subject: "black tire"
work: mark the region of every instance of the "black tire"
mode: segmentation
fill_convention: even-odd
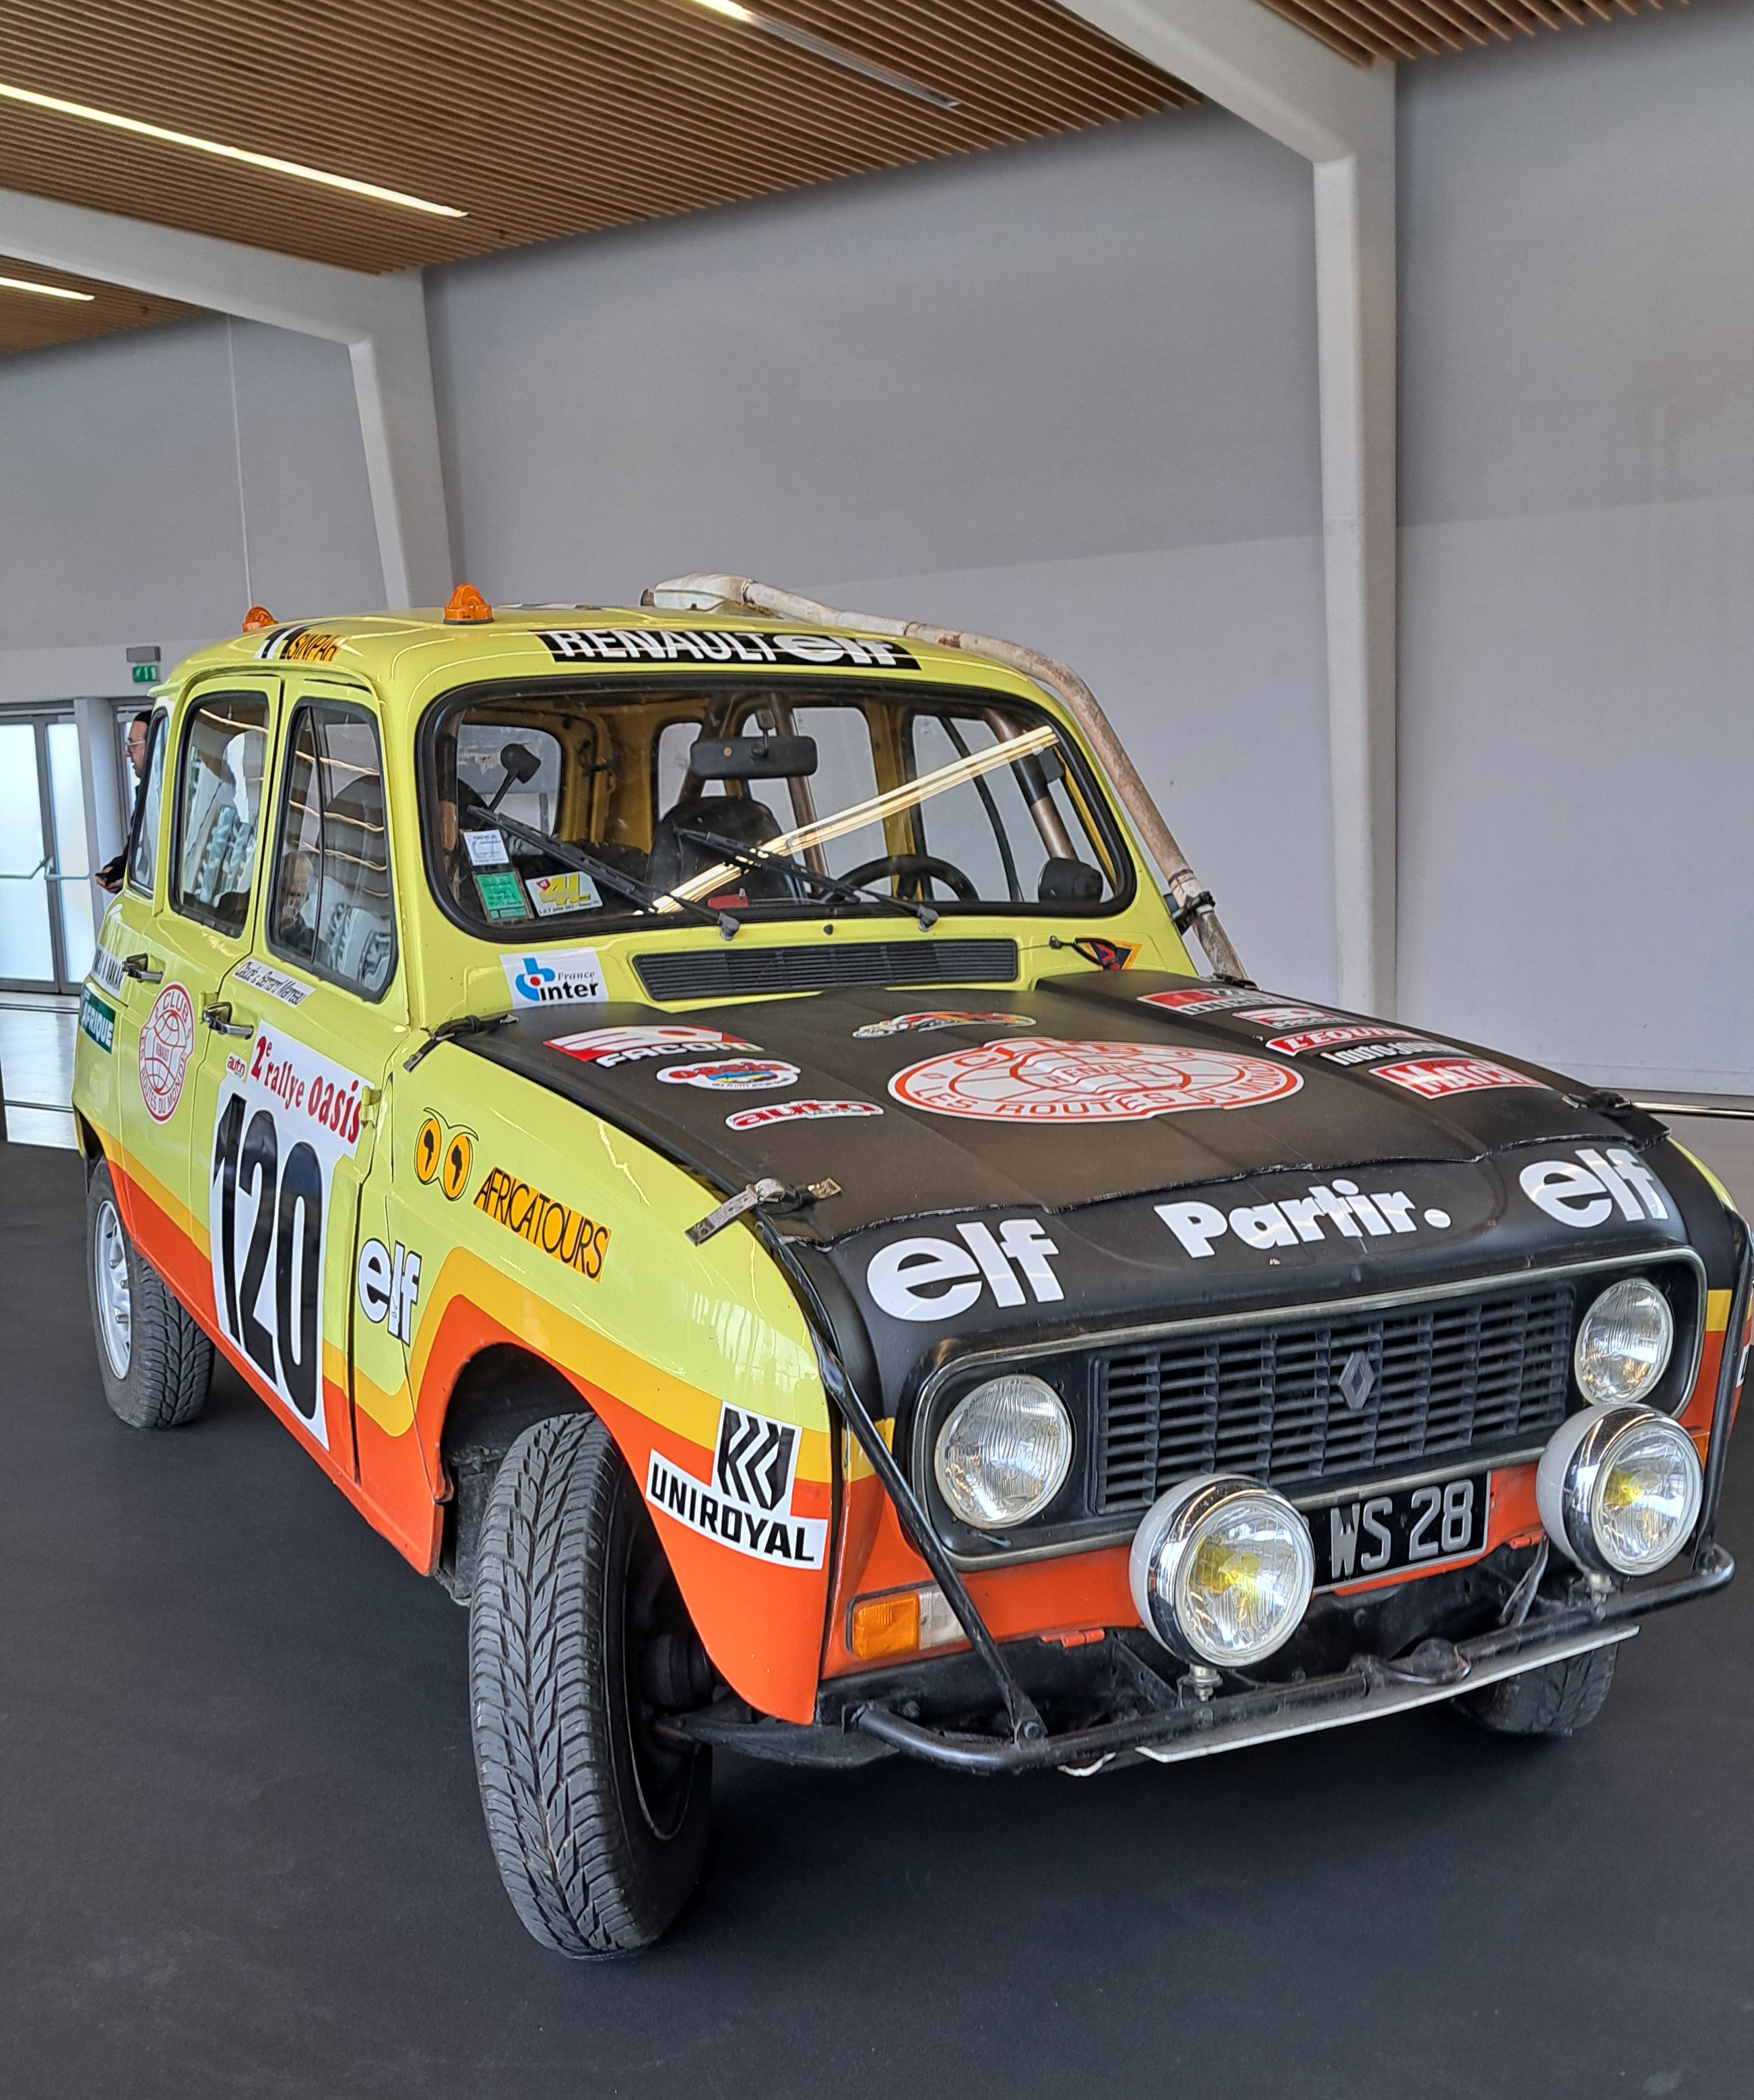
[[[210,1386],[214,1358],[213,1344],[134,1244],[122,1225],[108,1163],[99,1163],[88,1181],[86,1271],[99,1371],[108,1405],[120,1420],[134,1429],[164,1430],[186,1425],[201,1414]],[[124,1275],[125,1317],[117,1318],[117,1290]],[[118,1277],[106,1295],[105,1269]]]
[[[1594,1719],[1605,1703],[1613,1682],[1618,1650],[1615,1644],[1500,1680],[1474,1695],[1465,1695],[1457,1702],[1470,1719],[1494,1732],[1523,1736],[1567,1737]]]
[[[680,1912],[701,1877],[710,1815],[711,1752],[668,1748],[651,1733],[656,1709],[642,1688],[641,1661],[659,1642],[694,1639],[649,1514],[606,1430],[594,1416],[572,1414],[538,1422],[518,1438],[499,1468],[483,1520],[470,1604],[470,1695],[476,1766],[488,1833],[500,1873],[518,1917],[539,1943],[575,1958],[630,1952],[657,1940]]]

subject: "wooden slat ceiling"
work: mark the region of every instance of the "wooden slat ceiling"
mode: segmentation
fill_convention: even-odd
[[[1179,83],[1044,0],[763,0],[760,11],[954,100],[945,111],[683,0],[4,0],[0,82],[460,207],[465,218],[435,218],[0,99],[0,186],[364,271],[399,270],[725,203],[836,178],[1069,131],[1181,105],[1193,98]],[[0,314],[0,350],[18,346],[7,311]]]
[[[1665,0],[1263,0],[1272,8],[1355,63],[1367,65],[1377,60],[1404,60],[1576,25],[1662,8]]]
[[[0,254],[0,277],[89,293],[90,303],[71,302],[15,290],[0,284],[0,352],[44,347],[158,321],[183,317],[196,310],[181,304],[10,259]]]

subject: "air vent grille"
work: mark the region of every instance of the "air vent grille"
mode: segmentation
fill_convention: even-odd
[[[658,1002],[742,997],[853,986],[903,986],[1015,982],[1018,972],[1018,946],[1008,938],[822,942],[792,946],[746,949],[731,946],[648,954],[635,957],[633,965],[649,997]]]

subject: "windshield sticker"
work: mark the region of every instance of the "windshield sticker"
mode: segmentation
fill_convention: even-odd
[[[504,867],[509,865],[509,852],[502,836],[497,830],[465,830],[461,835],[471,864],[477,868]]]
[[[233,973],[234,981],[295,1010],[311,995],[312,987],[250,957],[240,964]]]
[[[526,878],[526,885],[531,902],[538,915],[544,917],[584,909],[602,909],[602,898],[592,876],[580,871],[563,871],[557,873]]]
[[[140,1034],[138,1054],[139,1081],[143,1103],[154,1122],[165,1123],[174,1114],[180,1101],[187,1067],[194,1043],[194,1017],[189,995],[184,987],[175,982],[165,986],[157,996]]]
[[[1032,1017],[1016,1013],[940,1010],[907,1013],[882,1021],[866,1025],[853,1030],[853,1039],[880,1038],[906,1032],[928,1032],[949,1028],[974,1025],[1032,1028],[1038,1025]]]
[[[1311,1185],[1307,1195],[1224,1211],[1205,1201],[1189,1201],[1155,1205],[1157,1213],[1191,1259],[1210,1257],[1215,1241],[1229,1233],[1245,1245],[1263,1251],[1320,1242],[1329,1236],[1355,1241],[1418,1233],[1421,1223],[1435,1231],[1448,1229],[1452,1215],[1439,1207],[1416,1211],[1412,1200],[1402,1191],[1363,1192],[1355,1181],[1337,1179],[1329,1185]]]
[[[1263,1046],[1265,1049],[1283,1055],[1295,1057],[1337,1045],[1375,1041],[1395,1033],[1392,1029],[1372,1025],[1359,1024],[1320,1028],[1269,1039]]]
[[[1572,1160],[1538,1160],[1523,1168],[1518,1178],[1523,1193],[1549,1217],[1576,1229],[1594,1229],[1607,1222],[1615,1213],[1632,1222],[1672,1220],[1677,1215],[1659,1178],[1635,1154],[1622,1146],[1603,1152],[1592,1148],[1578,1148]]]
[[[1042,1040],[994,1043],[932,1059],[904,1070],[888,1083],[893,1098],[930,1113],[968,1118],[1085,1126],[1098,1123],[1139,1120],[1197,1110],[1224,1110],[1261,1105],[1296,1092],[1303,1083],[1296,1071],[1258,1057],[1216,1048],[1187,1048],[1148,1043]]]
[[[113,1048],[116,1010],[88,986],[83,991],[79,1013],[79,1030],[103,1052],[108,1054]]]
[[[584,630],[537,630],[537,636],[557,661],[599,661],[616,663],[803,664],[916,670],[918,659],[897,643],[881,638],[809,633],[767,633],[736,629],[619,628]]]
[[[1413,1061],[1371,1067],[1371,1076],[1387,1082],[1428,1100],[1476,1091],[1522,1088],[1541,1088],[1545,1083],[1488,1060],[1460,1057]]]
[[[592,1282],[600,1276],[610,1235],[608,1227],[594,1222],[496,1166],[486,1175],[472,1206],[502,1226]]]
[[[483,908],[490,920],[502,921],[528,919],[531,915],[518,876],[509,869],[476,868],[470,871]]]
[[[879,1105],[859,1101],[800,1100],[782,1103],[769,1104],[732,1114],[725,1118],[727,1128],[734,1132],[747,1131],[773,1123],[794,1120],[818,1120],[880,1116],[884,1112]]]
[[[236,1053],[227,1058],[215,1106],[208,1217],[215,1311],[227,1334],[275,1397],[325,1449],[328,1443],[320,1370],[332,1180],[337,1162],[353,1157],[359,1138],[364,1079],[303,1045],[258,1025],[248,1061]],[[342,1229],[350,1244],[352,1213],[349,1208]]]
[[[646,1496],[655,1510],[699,1534],[756,1560],[812,1568],[822,1566],[827,1528],[826,1519],[797,1517],[792,1509],[800,1436],[797,1428],[723,1403],[710,1480],[699,1480],[654,1450],[648,1470]]]
[[[1140,995],[1139,1003],[1174,1012],[1216,1011],[1247,1004],[1260,997],[1255,988],[1218,986],[1200,984],[1172,990]]]
[[[588,948],[553,951],[541,955],[502,955],[500,960],[515,1008],[578,1001],[602,1001],[606,995],[596,950]]]
[[[610,1026],[549,1039],[548,1046],[585,1063],[611,1068],[620,1064],[661,1057],[674,1057],[689,1052],[729,1051],[760,1051],[760,1045],[707,1027],[678,1025],[650,1026]]]
[[[916,1322],[953,1318],[971,1309],[987,1290],[1000,1308],[1061,1301],[1064,1294],[1050,1263],[1060,1250],[1036,1218],[1001,1220],[996,1232],[985,1222],[961,1223],[955,1229],[963,1243],[936,1237],[914,1236],[892,1242],[872,1256],[866,1267],[866,1286],[874,1303],[890,1317]]]
[[[661,1083],[685,1085],[703,1089],[725,1092],[758,1091],[785,1088],[797,1083],[800,1068],[784,1061],[747,1058],[692,1062],[668,1066],[655,1074]]]
[[[1234,1017],[1243,1022],[1269,1029],[1293,1029],[1336,1021],[1338,1017],[1323,1009],[1298,1005],[1282,1005],[1239,1011]]]

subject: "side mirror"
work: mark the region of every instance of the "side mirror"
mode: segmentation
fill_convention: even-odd
[[[703,780],[804,778],[816,773],[819,758],[815,739],[809,736],[758,736],[696,741],[690,750],[689,770],[694,778]]]

